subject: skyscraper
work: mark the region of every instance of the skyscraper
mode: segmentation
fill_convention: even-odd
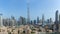
[[[42,16],[42,25],[44,25],[44,13]]]
[[[23,18],[24,17],[20,16],[20,21],[19,25],[22,25],[23,23]]]
[[[50,24],[52,22],[52,18],[50,18]]]
[[[34,20],[34,26],[36,24],[36,20]]]
[[[27,24],[30,24],[30,11],[29,8],[30,10],[29,5],[29,0],[27,2]]]
[[[33,24],[33,21],[31,19],[31,24]]]
[[[51,25],[53,25],[52,18],[48,19],[47,18],[46,25],[48,25],[50,29]]]
[[[37,17],[37,24],[40,22],[39,17]]]
[[[16,21],[14,16],[11,16],[12,27],[13,26],[15,26],[16,25]]]
[[[59,15],[59,33],[60,31],[60,13]]]
[[[3,26],[2,14],[0,14],[0,26]]]
[[[22,21],[23,17],[21,15],[18,20],[18,26],[22,25]]]
[[[54,24],[53,23],[52,18],[50,18],[50,25]]]
[[[23,18],[23,25],[26,25],[26,18]]]
[[[58,9],[55,14],[55,24],[58,24]]]
[[[60,23],[60,13],[59,15],[59,25]]]
[[[55,14],[55,26],[56,24],[55,28],[56,26],[55,30],[57,33],[59,28],[58,19],[58,9]]]
[[[51,20],[47,19],[47,25],[50,25],[50,21]]]
[[[26,23],[26,18],[25,18],[21,16],[20,17],[18,21],[18,25],[25,25]]]
[[[3,24],[4,26],[8,26],[8,19],[3,19]]]

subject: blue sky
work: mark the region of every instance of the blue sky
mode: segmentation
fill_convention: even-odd
[[[59,10],[60,13],[60,0],[30,0],[30,18],[32,19],[36,19],[38,15],[39,16],[41,20],[42,16],[43,13],[45,15],[45,19],[47,19],[51,17],[54,21],[55,15],[55,11],[58,10]],[[17,18],[17,19],[21,16],[22,16],[27,18],[27,0],[0,0],[0,13],[2,13],[4,17],[10,17],[11,15]]]

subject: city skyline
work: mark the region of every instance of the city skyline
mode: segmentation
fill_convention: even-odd
[[[60,32],[60,3],[59,5],[60,1],[60,0],[0,0],[0,33],[3,34],[59,34]]]
[[[60,11],[59,9],[60,9],[59,5],[60,6],[59,4],[60,2],[59,3],[60,0],[43,0],[45,1],[41,0],[30,0],[30,7],[29,5],[30,9],[30,18],[32,19],[36,19],[38,15],[40,19],[42,18],[42,14],[44,14],[46,20],[47,19],[52,18],[54,21],[55,17],[55,14],[56,10]],[[17,19],[21,16],[28,18],[27,17],[27,0],[26,1],[24,0],[0,0],[0,13],[2,13],[4,17],[8,17],[9,18],[11,16],[13,16],[17,18]]]

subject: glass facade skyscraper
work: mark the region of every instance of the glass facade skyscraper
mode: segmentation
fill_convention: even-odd
[[[55,27],[56,32],[57,32],[59,28],[58,21],[58,9],[55,14],[55,23],[56,27],[55,25],[56,29]]]

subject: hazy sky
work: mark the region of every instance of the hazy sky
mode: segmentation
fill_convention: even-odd
[[[60,0],[30,0],[30,18],[32,19],[36,19],[38,15],[40,18],[41,19],[43,13],[45,15],[45,19],[47,19],[51,17],[53,20],[55,17],[55,11],[58,10],[59,10],[60,13]],[[17,18],[20,18],[18,17],[22,16],[27,18],[27,0],[0,0],[0,13],[2,13],[4,17],[10,17],[12,15]]]

